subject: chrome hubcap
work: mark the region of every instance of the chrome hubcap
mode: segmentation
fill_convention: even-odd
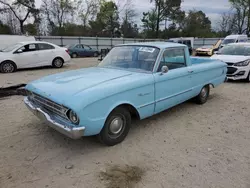
[[[204,87],[201,91],[201,96],[202,98],[206,98],[207,94],[207,89],[205,88]]]
[[[60,59],[56,59],[58,60],[55,60],[54,64],[56,65],[54,66],[60,67],[62,65],[62,61]]]
[[[124,122],[122,118],[121,117],[117,117],[115,118],[114,118],[110,124],[110,128],[109,129],[112,134],[116,134],[115,135],[120,133],[124,125]]]
[[[3,71],[7,73],[9,72],[13,72],[14,68],[14,66],[10,63],[5,63],[3,66]]]

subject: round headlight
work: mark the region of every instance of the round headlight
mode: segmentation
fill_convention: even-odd
[[[79,123],[79,119],[77,115],[74,111],[70,110],[69,113],[69,118],[72,123],[77,124]]]

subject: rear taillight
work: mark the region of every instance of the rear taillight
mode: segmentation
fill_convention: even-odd
[[[69,50],[68,49],[64,50],[69,54]]]

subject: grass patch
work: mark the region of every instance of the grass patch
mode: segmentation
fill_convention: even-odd
[[[115,165],[114,166],[110,166],[104,171],[100,172],[100,177],[102,181],[106,181],[106,187],[109,188],[133,188],[137,183],[141,181],[142,177],[145,173],[145,172],[142,168],[135,166],[123,165],[125,166]]]

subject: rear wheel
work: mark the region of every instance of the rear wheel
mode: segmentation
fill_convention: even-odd
[[[210,93],[210,87],[211,86],[208,85],[204,86],[201,90],[199,94],[196,98],[196,103],[198,104],[202,104],[206,103]]]
[[[14,62],[10,61],[5,61],[1,63],[0,66],[0,72],[5,73],[11,73],[16,71],[16,66]]]
[[[95,52],[93,56],[96,57],[98,57],[98,52]]]
[[[64,62],[62,58],[55,58],[52,63],[52,66],[55,68],[59,68],[63,67]]]
[[[127,136],[130,129],[131,123],[131,116],[129,112],[126,108],[120,107],[119,107],[112,111],[108,117],[102,130],[98,136],[100,141],[106,145],[109,146],[113,146],[123,141],[126,137]]]

